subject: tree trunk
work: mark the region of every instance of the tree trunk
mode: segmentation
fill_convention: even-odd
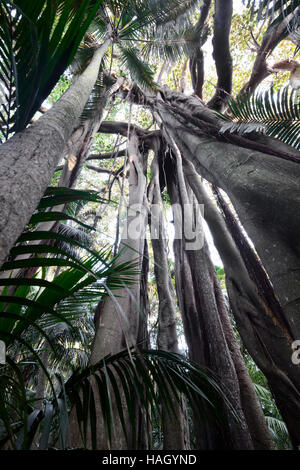
[[[229,410],[225,409],[225,423],[220,427],[216,426],[206,429],[207,423],[202,423],[203,428],[200,433],[202,446],[207,449],[225,448],[238,449],[252,449],[252,442],[242,409],[238,379],[236,373],[223,331],[214,290],[214,269],[209,257],[206,243],[202,249],[186,250],[186,239],[182,241],[176,241],[182,250],[181,259],[183,258],[189,267],[190,275],[188,279],[181,279],[181,285],[183,289],[191,289],[188,285],[192,280],[194,296],[194,303],[196,318],[192,325],[192,329],[199,325],[201,333],[199,338],[191,339],[193,344],[200,340],[203,345],[199,355],[201,360],[201,365],[209,368],[216,375],[218,382],[239,416],[240,422],[238,423]],[[182,191],[184,180],[179,178],[179,182],[175,181],[174,169],[166,174],[169,179],[168,188],[172,204],[178,203],[183,204]],[[177,159],[177,174],[182,171]],[[188,345],[190,339],[186,330]],[[192,338],[194,334],[191,329]],[[180,188],[179,193],[176,187]]]
[[[257,395],[252,382],[236,339],[224,300],[223,294],[221,290],[217,275],[218,274],[214,273],[215,281],[215,294],[221,321],[226,340],[235,368],[239,384],[241,401],[242,407],[251,436],[254,448],[257,450],[270,450],[274,449],[274,444],[272,439]]]
[[[165,101],[157,101],[156,107],[168,132],[175,141],[185,158],[194,163],[195,169],[207,180],[226,191],[235,207],[240,219],[252,240],[273,285],[291,330],[295,339],[300,337],[300,304],[299,300],[300,278],[300,270],[296,268],[299,262],[300,244],[297,234],[300,223],[300,193],[299,189],[300,165],[290,161],[220,141],[208,135],[212,123],[216,124],[216,118],[195,98],[165,91],[163,97]],[[298,154],[292,148],[290,153]]]
[[[132,279],[133,283],[130,287],[125,287],[116,291],[101,302],[98,310],[100,314],[97,320],[97,328],[90,359],[91,366],[109,354],[114,354],[122,350],[136,345],[139,333],[145,329],[140,327],[144,320],[141,308],[140,286],[141,280],[141,272],[144,251],[147,210],[145,206],[146,200],[146,188],[145,163],[138,147],[138,139],[136,135],[132,135],[129,140],[128,151],[130,165],[129,176],[129,200],[126,223],[120,244],[118,264],[129,262],[136,262],[139,273]],[[126,440],[119,419],[115,418],[115,431],[110,445],[108,441],[102,419],[102,412],[100,404],[96,399],[97,425],[98,429],[97,436],[97,449],[115,449],[119,450],[127,448]],[[73,446],[82,446],[80,434],[76,424],[75,412],[71,418],[72,425],[71,436]],[[116,418],[118,412],[116,407],[113,414]],[[133,441],[132,448],[136,447],[137,443]],[[130,426],[128,421],[128,430]]]
[[[176,329],[176,315],[175,294],[173,288],[169,267],[163,222],[162,203],[159,181],[158,164],[155,156],[151,168],[151,181],[148,196],[151,207],[151,238],[154,257],[154,271],[156,282],[159,301],[158,324],[157,345],[158,349],[164,350],[170,352],[179,353],[177,332]],[[173,402],[174,412],[175,416],[170,417],[166,409],[163,404],[162,406],[163,449],[167,450],[181,450],[189,448],[189,441],[187,421],[187,416],[182,412],[182,407],[174,397]]]
[[[254,286],[245,269],[243,261],[237,250],[221,216],[206,193],[204,186],[190,163],[185,163],[185,172],[187,179],[199,203],[204,205],[204,215],[212,234],[216,248],[217,248],[222,259],[227,277],[233,280],[232,284],[238,286],[240,291],[246,298],[245,302],[252,302],[258,296]],[[217,281],[215,283],[216,297],[218,301],[218,307],[221,317],[223,328],[236,370],[240,385],[242,405],[247,421],[255,448],[260,449],[269,449],[273,447],[273,443],[257,396],[237,344],[226,310],[221,294],[219,292],[219,285]],[[252,308],[257,309],[256,302]],[[251,335],[250,328],[247,335]]]
[[[149,256],[148,245],[146,238],[145,240],[140,283],[140,313],[137,344],[140,349],[150,349],[150,344],[148,332],[148,320],[150,313],[150,305],[148,293]],[[152,425],[148,416],[145,416],[145,412],[139,408],[137,409],[138,417],[137,446],[137,450],[146,450],[151,449],[152,443]]]
[[[108,39],[96,51],[89,65],[79,78],[74,82],[63,96],[42,116],[28,128],[14,136],[0,147],[0,160],[1,164],[0,183],[0,207],[2,216],[0,224],[0,265],[4,262],[11,248],[29,220],[50,181],[66,143],[87,101],[96,80],[103,56],[112,40]]]
[[[296,424],[300,416],[299,401],[300,380],[298,367],[292,364],[291,357],[291,341],[289,333],[260,295],[246,268],[243,260],[231,236],[221,215],[207,195],[191,163],[185,161],[185,171],[187,179],[195,194],[199,203],[204,205],[204,215],[212,234],[214,242],[222,260],[226,275],[226,284],[232,311],[236,320],[237,328],[248,351],[258,366],[264,373],[273,392],[276,403],[287,424],[291,437],[297,440],[298,433]],[[285,401],[282,397],[287,393]],[[288,405],[290,400],[293,406]]]

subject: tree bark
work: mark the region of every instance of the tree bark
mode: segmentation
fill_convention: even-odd
[[[158,167],[156,157],[154,157],[151,168],[151,181],[148,196],[151,207],[151,237],[154,259],[154,271],[156,282],[159,301],[158,324],[157,345],[158,349],[164,350],[170,352],[179,353],[177,332],[176,327],[176,313],[175,296],[170,273],[167,252],[166,241],[163,223],[162,204],[160,189]],[[175,416],[170,417],[163,404],[162,409],[163,446],[164,450],[181,450],[189,448],[189,439],[187,421],[187,417],[183,410],[185,403],[180,404],[174,397],[173,402],[174,412]]]
[[[204,186],[201,182],[193,167],[188,161],[184,165],[186,178],[194,193],[197,199],[198,203],[204,205],[204,217],[207,222],[213,237],[215,245],[218,250],[223,263],[227,278],[231,280],[231,284],[238,287],[240,295],[245,296],[245,303],[252,303],[253,309],[257,310],[259,303],[257,291],[246,270],[242,259],[230,235],[220,214],[211,201],[206,192]],[[255,449],[273,449],[273,444],[260,404],[238,346],[226,309],[218,281],[215,276],[215,293],[223,329],[226,339],[235,367],[240,387],[242,405]],[[258,314],[262,315],[263,304],[259,308]],[[239,313],[233,312],[236,316],[243,315],[243,312]],[[252,335],[252,331],[248,329],[248,336]],[[252,301],[257,298],[256,302]]]
[[[214,278],[214,269],[209,258],[206,243],[202,249],[191,250],[185,249],[186,241],[184,240],[175,242],[181,245],[182,252],[181,256],[187,263],[190,276],[187,280],[181,278],[181,286],[190,290],[188,283],[192,281],[194,296],[194,303],[196,318],[191,327],[199,325],[201,336],[190,341],[195,344],[200,341],[203,345],[201,350],[197,354],[201,361],[201,365],[209,368],[216,376],[224,392],[228,397],[240,419],[239,424],[228,409],[225,410],[225,423],[220,427],[216,426],[206,429],[207,423],[202,423],[203,428],[200,432],[200,445],[207,449],[225,448],[238,449],[252,449],[252,442],[242,409],[240,395],[239,385],[235,369],[228,348],[220,319],[217,302],[215,297],[213,284]],[[173,171],[168,172],[168,188],[172,204],[183,203],[182,192],[183,181],[177,182]],[[181,171],[177,160],[177,174]],[[190,339],[186,330],[188,345]],[[187,190],[184,199],[188,195]],[[181,188],[178,193],[177,187]],[[194,335],[192,330],[192,338]]]
[[[213,47],[213,56],[215,61],[217,74],[218,78],[217,89],[215,94],[208,104],[209,107],[220,111],[222,110],[231,92],[232,86],[232,60],[230,50],[229,35],[230,35],[232,12],[233,11],[232,0],[215,0],[214,26]]]
[[[211,0],[204,0],[200,10],[200,15],[195,27],[195,34],[194,41],[197,45],[196,46],[191,53],[189,62],[191,79],[195,95],[202,99],[202,90],[204,82],[204,57],[202,49],[203,45],[207,39],[208,33],[208,28],[206,22],[210,7],[211,3]]]
[[[0,160],[1,164],[0,183],[0,208],[2,216],[0,224],[0,265],[4,262],[11,248],[29,220],[50,181],[66,143],[87,101],[96,80],[103,56],[111,42],[108,38],[96,51],[89,65],[79,78],[74,82],[63,96],[42,116],[28,128],[14,136],[0,147]]]
[[[259,297],[254,285],[245,267],[242,259],[219,213],[214,210],[212,204],[199,188],[199,181],[195,175],[195,171],[188,160],[185,164],[187,177],[200,203],[205,202],[205,215],[213,234],[216,246],[223,261],[227,277],[227,287],[232,309],[236,320],[238,329],[249,352],[259,367],[265,374],[271,387],[278,407],[287,424],[292,439],[296,442],[299,438],[296,423],[299,418],[299,395],[300,385],[299,368],[291,362],[292,351],[291,344],[292,339],[287,331]],[[282,399],[285,394],[286,400]]]
[[[251,436],[254,448],[257,450],[274,450],[274,445],[266,421],[263,411],[246,366],[235,336],[228,312],[216,273],[214,273],[215,294],[223,330],[234,365],[239,383],[240,393],[242,407]]]
[[[291,330],[295,339],[300,337],[299,293],[300,285],[300,271],[297,267],[299,261],[300,243],[296,235],[300,224],[300,195],[299,186],[300,166],[296,163],[220,141],[208,136],[204,127],[200,129],[195,124],[188,121],[190,115],[196,112],[205,122],[210,122],[214,119],[202,104],[191,97],[171,93],[172,106],[165,106],[163,100],[158,100],[156,105],[163,123],[182,152],[185,158],[194,163],[195,169],[210,182],[226,191],[235,207],[241,221],[250,236],[271,280]],[[163,98],[170,102],[166,91]],[[186,118],[179,114],[182,110],[186,113]],[[298,154],[292,148],[290,153]]]
[[[141,309],[141,301],[140,288],[145,239],[146,221],[147,210],[145,206],[146,200],[146,189],[145,162],[138,148],[138,139],[136,135],[132,135],[129,140],[128,151],[130,165],[129,174],[129,200],[126,223],[120,244],[118,263],[131,262],[136,262],[138,272],[132,280],[132,286],[117,290],[100,302],[98,309],[100,314],[97,321],[97,328],[92,348],[90,360],[91,366],[109,354],[114,354],[122,350],[136,345],[140,334],[144,329],[140,324],[144,322],[143,313]],[[122,427],[117,417],[118,411],[115,403],[113,404],[115,421],[114,432],[111,444],[108,440],[102,418],[102,411],[100,403],[96,400],[97,426],[97,449],[127,449],[126,441]],[[71,415],[71,432],[72,446],[82,447],[81,437],[76,422],[74,409]],[[137,443],[132,441],[132,448],[136,448]],[[91,443],[87,442],[89,448]],[[128,430],[130,425],[128,420]]]

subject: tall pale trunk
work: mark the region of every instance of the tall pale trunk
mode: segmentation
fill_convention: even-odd
[[[156,156],[153,160],[151,168],[151,182],[149,186],[148,196],[151,207],[151,237],[154,259],[154,270],[159,302],[157,344],[158,348],[170,352],[179,353],[177,330],[176,329],[176,313],[175,294],[171,278],[167,254],[166,235],[164,230],[161,193],[159,181],[158,166]],[[186,408],[183,400],[182,406],[174,397],[173,405],[176,416],[170,417],[163,404],[162,407],[163,449],[168,450],[189,449],[189,432],[187,422],[187,415],[183,410]]]
[[[90,361],[92,365],[107,354],[119,352],[122,349],[134,344],[137,337],[139,314],[139,304],[140,274],[137,273],[134,285],[114,292],[115,298],[108,297],[104,302],[95,339],[92,350]],[[141,269],[143,256],[146,225],[146,217],[147,213],[146,202],[146,178],[144,172],[144,168],[143,155],[139,152],[138,145],[138,140],[136,136],[132,136],[129,141],[128,151],[129,163],[129,199],[127,213],[127,217],[119,248],[120,256],[117,263],[132,262],[137,262],[137,269]]]
[[[74,187],[89,153],[94,137],[98,133],[104,118],[105,110],[107,103],[113,94],[116,93],[124,81],[124,77],[120,77],[112,83],[104,84],[100,99],[97,102],[97,108],[92,112],[90,117],[85,119],[73,132],[68,141],[67,148],[67,155],[66,160],[59,183],[60,186],[73,188]],[[110,78],[106,80],[110,81]]]
[[[128,148],[129,166],[129,200],[125,225],[119,249],[119,256],[117,263],[136,262],[138,273],[131,280],[133,285],[115,291],[100,302],[98,309],[97,329],[92,348],[90,360],[91,365],[95,364],[108,354],[114,354],[124,349],[136,345],[139,335],[145,329],[141,326],[144,321],[141,305],[141,296],[140,288],[141,282],[141,274],[145,244],[145,236],[147,215],[146,200],[146,181],[143,157],[138,148],[138,139],[136,135],[132,135],[129,140]],[[97,449],[106,449],[110,448],[119,450],[127,448],[126,440],[120,423],[117,417],[118,412],[117,407],[113,403],[115,422],[114,431],[111,444],[109,443],[102,418],[102,410],[97,398],[98,391],[95,392],[97,420]],[[71,415],[71,439],[73,447],[82,447],[82,442],[76,422],[74,409]],[[135,447],[138,443],[134,442],[131,446]],[[128,431],[130,431],[130,424],[128,420]],[[127,406],[124,401],[124,409]],[[142,303],[146,303],[143,298]]]
[[[14,136],[0,147],[0,209],[2,215],[0,225],[0,265],[4,262],[11,248],[29,220],[50,181],[68,139],[81,114],[95,83],[103,56],[111,43],[111,39],[107,39],[95,52],[90,64],[78,79],[74,82],[63,96],[37,121],[23,131]]]

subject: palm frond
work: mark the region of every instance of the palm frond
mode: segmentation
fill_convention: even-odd
[[[95,401],[99,399],[108,440],[111,440],[113,426],[116,418],[120,420],[125,438],[129,443],[129,432],[136,434],[137,414],[138,407],[150,421],[161,412],[161,400],[169,411],[170,419],[176,421],[173,403],[174,398],[180,403],[183,394],[188,400],[192,408],[201,413],[204,419],[208,419],[209,414],[217,422],[222,422],[225,405],[229,408],[235,417],[235,412],[216,382],[207,372],[181,355],[157,350],[135,351],[126,350],[114,355],[107,356],[95,365],[76,370],[64,384],[61,378],[61,389],[56,394],[56,399],[48,402],[43,410],[31,411],[30,404],[24,392],[20,399],[23,405],[17,407],[23,411],[17,444],[14,439],[16,430],[8,413],[8,408],[0,409],[0,416],[5,424],[8,439],[14,444],[16,448],[29,449],[35,436],[38,424],[42,425],[42,437],[40,447],[44,449],[48,447],[48,439],[51,432],[60,430],[60,444],[62,448],[66,448],[68,423],[67,413],[74,405],[84,445],[90,431],[92,446],[96,449],[97,429],[95,418]],[[7,396],[7,386],[11,384],[11,378],[6,367],[8,379],[4,378],[5,374],[0,375],[0,386],[3,396]],[[126,426],[123,400],[125,400],[131,430]],[[24,391],[24,384],[17,383],[20,391]],[[114,415],[111,405],[116,402],[116,410]],[[19,371],[21,367],[14,364],[14,369]],[[173,392],[171,399],[170,388]],[[27,427],[23,426],[26,420]]]
[[[286,434],[288,437],[288,432],[285,424],[282,420],[274,417],[268,416],[266,416],[266,420],[269,428],[272,432],[272,433],[276,435],[278,432]]]
[[[114,82],[107,74],[103,73],[103,70],[100,70],[99,78],[96,82],[94,87],[81,115],[81,121],[84,121],[88,119],[94,119],[101,118],[106,103],[107,97],[108,92]]]
[[[56,228],[57,233],[65,238],[69,240],[78,241],[80,245],[84,246],[88,248],[92,248],[93,244],[93,240],[88,231],[69,225],[59,222]],[[79,254],[78,248],[72,245],[68,242],[60,240],[56,241],[54,239],[53,243],[56,247],[60,249],[64,252],[69,254],[72,257],[80,257],[80,252]]]
[[[69,322],[72,317],[78,315],[78,306],[75,310],[76,303],[81,302],[81,311],[89,303],[99,301],[102,295],[106,293],[106,285],[111,290],[130,283],[132,278],[136,273],[136,263],[125,263],[118,266],[115,262],[118,257],[112,258],[110,248],[105,248],[98,252],[90,249],[86,242],[86,237],[78,237],[78,233],[74,236],[75,229],[70,235],[70,228],[62,233],[36,230],[37,224],[46,220],[57,221],[70,219],[78,225],[83,225],[80,221],[73,217],[61,212],[43,212],[45,208],[55,206],[63,202],[69,204],[80,197],[94,201],[99,199],[97,195],[91,193],[60,188],[49,188],[42,199],[36,212],[32,217],[29,224],[30,228],[21,235],[12,249],[9,258],[1,267],[2,277],[0,283],[3,287],[0,297],[0,338],[8,345],[28,328],[28,324],[36,326],[39,319],[43,318],[43,328],[47,322]],[[36,277],[43,267],[63,268],[63,271],[50,282]],[[20,269],[25,270],[31,269],[31,275],[24,275],[15,279],[9,272]],[[61,248],[61,243],[77,248],[75,254],[69,249]],[[65,309],[69,301],[69,310]],[[87,226],[85,228],[94,229]],[[70,310],[71,306],[75,309]]]
[[[160,28],[148,35],[146,39],[142,44],[142,51],[143,57],[148,60],[152,57],[158,57],[161,61],[167,59],[173,62],[181,59],[183,55],[190,56],[196,49],[199,45],[199,37],[195,39],[195,27],[190,25],[188,27],[184,26],[183,28],[175,28],[171,26],[168,28]]]
[[[300,104],[297,91],[287,86],[275,92],[273,87],[263,91],[258,90],[251,96],[245,95],[236,99],[231,98],[228,102],[228,106],[231,115],[230,117],[216,113],[224,122],[221,128],[221,132],[235,132],[241,134],[253,132],[262,132],[283,142],[290,145],[299,150],[300,146],[299,132],[300,128]]]
[[[183,23],[190,24],[195,10],[201,6],[203,0],[146,0],[142,2],[134,2],[128,1],[123,11],[119,26],[121,37],[127,36],[138,30],[143,32],[150,26],[155,28],[155,29],[161,26],[168,26],[172,23],[183,24]]]
[[[243,2],[246,6],[251,11],[251,15],[256,15],[258,21],[267,18],[274,18],[275,15],[288,11],[287,9],[295,10],[300,4],[298,0],[243,0]]]
[[[127,12],[121,20],[119,28],[119,37],[121,45],[127,41],[131,48],[135,44],[140,45],[143,56],[146,60],[151,56],[159,57],[163,60],[168,59],[175,60],[185,54],[189,54],[195,46],[194,16],[195,12],[201,5],[202,1],[187,0],[182,2],[175,0],[163,1],[151,0],[145,3],[137,10],[131,12]]]
[[[270,30],[284,21],[286,24],[284,29],[273,46],[273,50],[280,41],[288,37],[299,46],[300,44],[300,0],[243,0],[243,1],[251,11],[251,15],[256,17],[258,21],[264,21],[267,19],[272,19],[267,29]]]
[[[153,80],[154,73],[151,69],[148,64],[142,61],[138,56],[135,50],[131,47],[126,47],[120,46],[121,56],[121,67],[126,67],[130,73],[131,77],[143,89],[152,91],[156,89],[156,86]]]
[[[74,55],[102,0],[85,0],[76,3],[65,0],[53,3],[46,0],[36,0],[32,2],[26,2],[22,0],[2,0],[0,6],[0,99],[1,139],[5,140],[15,132],[23,130],[28,124],[43,102],[54,87],[61,75],[73,59]]]

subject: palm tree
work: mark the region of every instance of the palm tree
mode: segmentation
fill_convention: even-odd
[[[96,17],[96,13],[102,2],[87,1],[83,4],[71,6],[63,0],[56,3],[53,11],[45,0],[40,0],[37,8],[30,7],[24,8],[23,1],[12,3],[8,0],[3,8],[1,17],[4,24],[2,28],[2,58],[8,70],[2,65],[1,79],[4,84],[4,90],[11,85],[9,104],[5,103],[3,108],[12,112],[2,114],[6,127],[4,135],[9,136],[11,131],[24,129],[63,71],[71,61],[82,37],[95,16],[102,34],[100,45],[96,42],[93,46],[94,53],[89,65],[56,104],[36,122],[25,130],[21,135],[17,134],[1,146],[0,159],[3,163],[2,167],[1,186],[3,190],[3,211],[7,235],[0,229],[1,262],[3,262],[9,250],[31,215],[49,182],[74,126],[79,118],[95,84],[103,57],[110,44],[133,40],[138,33],[146,29],[158,19],[162,22],[171,13],[172,17],[182,13],[182,2],[171,0],[166,6],[154,1],[137,3],[133,2],[110,2],[102,5]],[[38,98],[32,103],[32,98],[27,96],[27,82],[32,88],[33,82],[28,70],[34,69],[35,75],[39,69],[25,59],[31,45],[32,29],[35,34],[35,47],[39,51],[38,58],[45,60],[44,49],[49,60],[45,62],[45,76],[42,83],[34,83],[34,92]],[[11,166],[4,164],[7,154],[14,155],[14,180],[19,189],[24,181],[39,181],[39,186],[28,184],[27,189],[31,188],[29,195],[24,187],[19,193],[27,201],[25,209],[17,193],[13,196],[15,209],[11,211],[7,188],[10,183],[9,173]],[[138,60],[131,49],[121,46],[123,56],[144,83],[149,84],[149,69]],[[22,93],[27,99],[20,106],[17,99],[19,82],[26,88]],[[42,174],[40,170],[41,158],[47,156]],[[74,37],[78,22],[81,26],[79,36]],[[56,61],[50,62],[51,54],[54,49]],[[24,35],[19,36],[19,29],[25,25]],[[195,1],[188,0],[186,5],[195,4]],[[10,46],[9,52],[4,45],[6,41]],[[60,33],[66,29],[66,39]],[[43,27],[46,23],[48,28],[45,34]],[[18,109],[12,119],[13,108]],[[17,123],[15,127],[10,125],[15,119]],[[64,53],[64,61],[59,62]],[[11,76],[10,83],[6,75]],[[3,94],[7,101],[7,92]],[[43,41],[40,49],[41,36]]]

